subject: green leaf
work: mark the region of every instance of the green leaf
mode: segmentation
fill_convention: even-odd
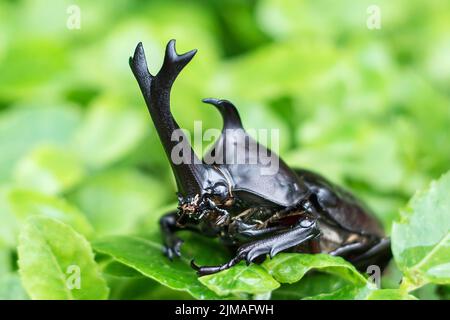
[[[17,274],[13,273],[5,273],[0,275],[0,300],[22,300],[29,299],[24,289],[21,284],[20,278]]]
[[[133,232],[138,227],[142,220],[157,214],[157,208],[163,204],[166,198],[166,190],[161,186],[159,182],[148,177],[135,170],[129,169],[114,169],[116,170],[106,171],[87,180],[74,191],[69,197],[87,216],[93,225],[98,235],[102,235],[123,234]],[[152,227],[157,228],[157,223]]]
[[[354,266],[340,257],[336,257],[326,254],[314,254],[282,253],[277,255],[272,259],[267,259],[262,265],[276,280],[282,283],[293,283],[301,280],[308,271],[315,269],[338,276],[357,286],[364,286],[368,284],[367,279],[356,270]]]
[[[350,285],[345,285],[335,291],[329,293],[325,293],[307,297],[303,299],[310,300],[416,300],[417,298],[404,292],[404,291],[397,289],[375,289],[372,287],[365,286],[361,287],[358,287]]]
[[[377,289],[379,290],[374,290],[370,292],[366,298],[368,300],[417,300],[417,298],[411,295],[407,294],[403,291],[398,289]]]
[[[108,283],[111,289],[110,298],[112,300],[186,300],[191,300],[192,296],[188,293],[184,291],[173,290],[151,279],[141,275],[141,278],[125,278],[111,277],[108,279]]]
[[[442,285],[444,286],[440,286],[437,288],[437,292],[441,299],[444,300],[450,300],[450,286],[448,285]]]
[[[118,97],[107,96],[99,99],[94,102],[89,111],[86,118],[78,132],[76,138],[76,149],[82,159],[90,166],[96,168],[101,168],[118,160],[136,147],[146,133],[147,123],[148,120],[145,109],[139,109],[128,107],[126,101],[118,100]]]
[[[80,114],[76,109],[66,105],[52,106],[40,106],[33,105],[29,106],[17,106],[5,112],[0,113],[0,148],[1,152],[0,163],[0,179],[10,178],[12,170],[18,161],[37,145],[43,143],[50,143],[65,147],[70,143],[76,128],[79,124],[80,120]]]
[[[34,38],[22,33],[20,37],[28,39],[25,41],[10,41],[10,46],[6,52],[2,52],[2,72],[0,76],[0,83],[2,83],[0,90],[0,95],[12,100],[17,100],[25,98],[33,98],[36,93],[36,87],[46,85],[53,79],[60,70],[67,70],[67,65],[68,61],[66,58],[67,48],[65,48],[61,40],[50,39],[42,36]],[[18,31],[24,24],[19,24],[14,26],[8,25],[14,30]],[[29,25],[29,30],[34,30],[39,23],[35,23],[33,26]],[[29,52],[33,52],[33,59],[28,59]],[[53,19],[44,19],[42,16],[41,21],[47,21]],[[21,11],[16,8],[17,13]],[[24,21],[28,18],[22,17]],[[25,73],[28,76],[24,77]]]
[[[28,155],[20,161],[14,172],[14,180],[18,186],[22,186],[30,189],[34,189],[43,193],[54,194],[63,192],[71,188],[81,181],[84,177],[85,171],[79,159],[71,152],[61,148],[49,145],[41,145],[36,148]]]
[[[391,260],[388,264],[384,269],[382,274],[381,283],[380,283],[382,288],[389,289],[398,289],[402,279],[403,275],[397,266],[394,259],[391,259]]]
[[[4,185],[6,186],[0,186],[0,244],[0,248],[6,247],[7,248],[11,248],[16,246],[16,239],[18,232],[18,227],[17,220],[12,212],[11,212],[8,198],[11,189],[10,186]]]
[[[350,123],[345,128],[341,125],[350,116],[336,109],[323,109],[317,111],[315,116],[302,126],[298,128],[298,136],[303,148],[286,155],[286,161],[293,166],[311,168],[322,173],[326,173],[328,178],[337,182],[344,182],[349,179],[363,182],[369,184],[373,190],[397,190],[403,187],[402,183],[406,172],[399,156],[399,148],[397,140],[390,135],[382,128],[371,123],[364,119]],[[340,160],[332,162],[325,160],[330,158]]]
[[[7,249],[0,248],[0,275],[3,274],[5,274],[11,271],[11,265],[12,267],[11,258],[11,252]]]
[[[354,300],[358,299],[359,300],[363,299],[371,290],[366,287],[358,287],[351,285],[346,285],[334,291],[329,293],[324,293],[313,296],[305,297],[304,300]]]
[[[343,287],[344,286],[348,286],[349,282],[335,275],[317,272],[318,273],[311,273],[304,276],[301,280],[292,284],[283,284],[277,289],[272,292],[272,299],[277,300],[297,300],[312,296],[334,292]]]
[[[47,216],[61,221],[70,225],[78,232],[88,237],[90,237],[93,233],[93,229],[89,222],[84,215],[84,214],[65,200],[53,196],[47,195],[34,191],[18,189],[12,189],[8,195],[8,199],[11,211],[20,223],[24,221],[29,217],[35,215]]]
[[[159,227],[159,221],[160,217],[167,213],[175,211],[178,205],[178,202],[170,202],[172,203],[157,208],[156,210],[152,210],[150,214],[145,215],[137,227],[136,233],[140,233],[145,234],[151,233],[151,231],[156,231]]]
[[[100,273],[97,265],[94,260],[94,256],[90,245],[84,237],[65,224],[54,219],[42,216],[35,216],[29,218],[23,227],[19,236],[18,257],[19,270],[23,284],[27,292],[32,299],[105,299],[108,295],[108,288]]]
[[[220,273],[204,276],[199,278],[200,282],[221,296],[231,294],[260,294],[270,292],[278,288],[281,285],[271,277],[263,267],[254,264],[247,266],[242,261],[241,263],[229,269],[219,272]]]
[[[194,297],[201,299],[216,299],[220,297],[210,290],[199,281],[195,272],[190,266],[190,261],[184,257],[189,255],[182,246],[183,257],[180,259],[175,259],[171,261],[164,256],[161,241],[134,236],[111,236],[96,240],[93,244],[95,250],[101,253],[109,255],[118,261],[137,270],[146,276],[151,278],[170,288],[178,290],[186,291]],[[203,246],[203,255],[208,256],[210,252],[208,246]],[[192,243],[187,241],[184,246]],[[196,252],[201,253],[202,251],[196,249]]]
[[[285,41],[280,43],[273,43],[252,51],[235,59],[230,60],[226,64],[222,64],[221,69],[217,72],[215,81],[220,84],[220,92],[222,96],[235,96],[240,97],[246,101],[254,103],[263,102],[278,97],[291,94],[298,91],[300,85],[308,85],[308,81],[315,77],[319,73],[329,69],[335,61],[333,58],[333,47],[328,43],[321,41],[311,41],[307,43],[303,41]],[[300,64],[292,63],[293,56],[303,62]],[[271,62],[277,61],[276,65]],[[249,83],[253,84],[251,86],[247,85]]]
[[[429,283],[444,284],[450,284],[450,196],[450,172],[432,182],[428,189],[418,192],[410,201],[408,206],[401,211],[401,219],[392,226],[392,247],[395,260],[404,277],[401,287],[409,291]]]
[[[142,278],[142,274],[135,270],[136,269],[131,268],[126,265],[119,262],[115,260],[109,261],[111,262],[106,263],[102,269],[102,273],[117,277],[129,278],[133,278],[137,277]]]
[[[439,300],[444,297],[440,297],[439,290],[441,287],[445,287],[446,286],[442,286],[431,283],[428,284],[423,286],[409,293],[420,300]]]

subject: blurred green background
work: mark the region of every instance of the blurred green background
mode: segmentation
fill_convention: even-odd
[[[18,224],[12,217],[36,210],[47,210],[48,214],[58,217],[57,207],[83,212],[93,227],[93,236],[142,232],[176,201],[175,188],[169,166],[127,61],[139,41],[143,41],[151,73],[159,71],[167,41],[176,38],[178,53],[197,48],[198,54],[176,81],[172,95],[172,110],[181,127],[192,130],[194,120],[203,120],[203,128],[221,128],[221,119],[216,110],[199,102],[204,97],[227,98],[236,104],[247,128],[275,128],[280,130],[280,154],[290,165],[312,169],[349,188],[369,203],[388,231],[398,212],[415,191],[450,168],[450,3],[443,1],[300,1],[296,0],[226,1],[105,1],[64,1],[11,0],[0,2],[0,246],[4,260],[14,256]],[[157,298],[182,296],[162,288],[142,292],[129,283],[112,287],[112,297],[128,297],[127,293]],[[381,9],[381,30],[371,30],[366,26],[367,8],[374,3]],[[66,10],[75,3],[81,12],[80,29],[69,29],[66,24],[72,14]],[[141,280],[136,286],[149,288],[151,280]]]

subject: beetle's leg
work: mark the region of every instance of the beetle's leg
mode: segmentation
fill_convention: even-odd
[[[273,234],[278,231],[285,230],[287,229],[286,226],[277,225],[277,226],[263,228],[259,228],[254,224],[248,224],[240,220],[235,220],[232,224],[232,229],[230,229],[230,233],[235,233],[235,238],[243,240],[248,239],[257,239],[261,237],[265,236],[269,234]]]
[[[364,242],[356,242],[345,245],[329,253],[332,255],[340,256],[348,260],[353,264],[359,269],[363,269],[369,265],[374,264],[379,264],[380,268],[384,268],[387,261],[391,258],[390,245],[390,238],[384,238],[380,240]]]
[[[389,238],[383,238],[369,249],[368,250],[352,259],[351,258],[351,262],[359,269],[364,269],[368,266],[373,264],[374,265],[378,265],[383,270],[392,256],[391,249],[390,250],[391,243]]]
[[[228,219],[230,215],[228,211],[224,209],[219,208],[211,199],[207,198],[206,202],[207,201],[209,208],[210,209],[220,213],[221,215],[219,219],[216,221],[217,225],[221,225],[222,224]]]
[[[374,245],[368,250],[354,259],[356,261],[364,260],[365,259],[373,256],[381,252],[384,252],[389,249],[391,244],[390,239],[391,238],[382,238],[378,243]]]
[[[347,244],[340,247],[328,253],[331,255],[343,257],[348,257],[349,255],[353,255],[364,250],[369,249],[372,244],[373,243],[363,242],[354,242]]]
[[[312,202],[307,199],[311,195],[309,194],[305,195],[305,199],[293,205],[286,207],[281,210],[277,212],[271,217],[267,220],[265,222],[266,226],[267,225],[278,220],[282,219],[292,213],[298,212],[301,211],[301,212],[314,214],[317,213],[316,209],[312,203]]]
[[[248,264],[258,257],[262,255],[268,254],[272,257],[281,251],[288,249],[318,236],[320,232],[317,227],[316,221],[305,221],[305,220],[285,232],[259,240],[245,244],[238,248],[236,256],[225,264],[217,266],[196,266],[193,260],[190,265],[197,270],[197,274],[200,276],[211,274],[230,268],[243,260]]]
[[[161,217],[159,221],[161,230],[163,236],[164,244],[164,253],[171,261],[175,255],[176,256],[180,257],[180,248],[183,240],[176,236],[175,232],[181,229],[177,225],[177,216],[176,212],[171,212],[166,214]]]
[[[238,255],[243,256],[248,265],[251,262],[257,257],[264,254],[269,254],[271,258],[278,253],[289,248],[296,246],[306,241],[319,236],[320,232],[315,221],[302,220],[302,222],[290,229],[270,237],[245,244],[238,249]]]

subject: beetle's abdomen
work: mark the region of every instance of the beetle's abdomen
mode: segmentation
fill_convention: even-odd
[[[318,174],[307,170],[300,169],[295,171],[300,179],[304,181],[305,185],[308,187],[312,194],[316,203],[319,207],[320,213],[336,223],[343,228],[354,233],[370,236],[374,236],[382,238],[384,234],[379,223],[371,211],[362,201],[358,199],[349,192],[334,184]]]

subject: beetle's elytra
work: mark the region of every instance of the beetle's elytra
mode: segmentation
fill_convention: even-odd
[[[259,175],[260,170],[263,165],[258,159],[250,164],[224,163],[207,164],[199,160],[188,144],[184,150],[189,150],[188,161],[176,165],[171,159],[171,151],[178,142],[171,140],[172,132],[180,128],[170,112],[170,90],[177,76],[195,55],[196,49],[178,56],[175,49],[175,41],[171,40],[167,45],[163,65],[155,77],[149,73],[142,44],[137,45],[134,55],[129,62],[142,92],[152,119],[169,160],[177,183],[179,203],[177,210],[166,214],[159,220],[164,239],[165,253],[170,259],[180,255],[182,240],[175,235],[178,230],[185,229],[220,238],[225,245],[235,250],[235,255],[229,262],[216,266],[198,266],[192,261],[192,266],[200,276],[215,273],[229,268],[243,260],[247,262],[260,262],[268,253],[271,257],[280,252],[326,253],[343,257],[361,269],[373,263],[383,267],[390,257],[390,241],[384,234],[368,208],[350,193],[315,173],[301,169],[295,170],[290,168],[276,155],[279,165],[278,171],[271,175]],[[222,134],[213,147],[212,153],[244,151],[251,156],[258,157],[247,150],[235,150],[249,147],[240,140],[255,141],[243,129],[239,114],[235,106],[227,100],[204,99],[203,102],[214,105],[221,113],[224,124]],[[271,152],[255,142],[259,148]]]

